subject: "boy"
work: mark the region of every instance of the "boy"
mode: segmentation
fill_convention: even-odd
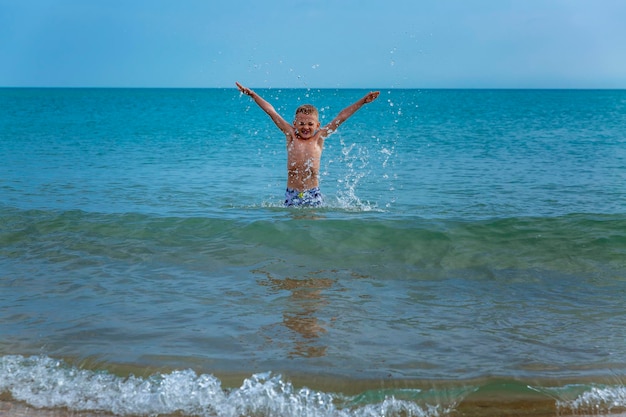
[[[288,175],[284,206],[320,206],[323,202],[323,198],[319,188],[319,179],[320,163],[324,140],[331,134],[344,122],[365,104],[374,101],[379,95],[378,91],[369,93],[359,100],[341,111],[331,122],[321,128],[317,109],[311,105],[302,105],[296,110],[295,119],[291,125],[279,115],[273,106],[253,91],[236,82],[237,86],[242,93],[250,96],[261,109],[267,113],[279,129],[285,134],[287,141],[287,165]]]

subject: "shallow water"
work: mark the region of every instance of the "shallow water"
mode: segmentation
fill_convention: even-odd
[[[360,111],[326,142],[321,185],[328,205],[319,209],[288,209],[281,206],[285,177],[285,149],[280,133],[251,101],[234,90],[1,89],[0,96],[0,299],[3,315],[0,348],[0,392],[31,405],[138,415],[176,413],[199,415],[446,415],[499,386],[497,398],[513,398],[522,391],[525,403],[547,401],[555,413],[620,412],[626,404],[622,382],[626,361],[623,300],[626,289],[625,91],[524,91],[390,90]],[[353,90],[261,90],[286,117],[305,100],[318,105],[325,120],[366,92]]]

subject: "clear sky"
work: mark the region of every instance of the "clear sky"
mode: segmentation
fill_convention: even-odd
[[[232,87],[236,79],[249,87],[372,88],[626,88],[626,0],[168,0],[0,0],[0,86],[193,87]]]

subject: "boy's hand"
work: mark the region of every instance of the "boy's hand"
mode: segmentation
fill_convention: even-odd
[[[241,85],[240,83],[236,82],[236,84],[241,93],[246,94],[244,95],[252,96],[253,92],[249,89]]]
[[[375,100],[379,96],[380,92],[378,91],[374,91],[376,92],[371,92],[364,97],[364,103],[370,103]]]

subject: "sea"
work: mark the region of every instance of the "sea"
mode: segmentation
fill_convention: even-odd
[[[379,99],[363,107],[326,140],[320,175],[325,204],[320,207],[283,207],[286,178],[286,141],[269,116],[234,88],[196,89],[0,88],[0,415],[282,417],[625,415],[626,403],[626,90],[529,90],[381,89]],[[369,89],[257,89],[287,121],[304,102],[317,106],[323,125]]]

